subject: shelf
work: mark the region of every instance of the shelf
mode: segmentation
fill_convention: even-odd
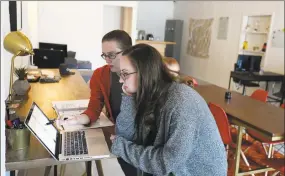
[[[241,50],[241,52],[246,52],[260,54],[264,54],[266,53],[262,51],[258,51],[248,50]]]
[[[245,33],[250,34],[255,34],[264,35],[268,35],[268,32],[260,32],[248,31],[244,31]]]

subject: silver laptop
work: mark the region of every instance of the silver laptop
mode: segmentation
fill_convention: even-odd
[[[47,117],[38,106],[34,101],[28,115],[25,120],[25,124],[27,127],[55,159],[60,161],[81,160],[101,159],[102,158],[110,157],[110,152],[106,143],[104,135],[101,129],[87,129],[78,131],[60,132],[53,124],[47,125],[49,121]]]

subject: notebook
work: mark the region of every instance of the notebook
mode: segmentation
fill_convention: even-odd
[[[58,118],[63,118],[67,116],[74,116],[82,114],[87,108],[88,107],[89,99],[81,99],[83,100],[79,100],[59,101],[54,101],[53,100],[52,105],[57,114]],[[85,129],[92,128],[98,128],[102,127],[113,126],[114,125],[102,111],[101,113],[98,120],[90,125],[89,127],[85,127],[84,125],[64,125],[63,127],[65,131],[72,131]]]

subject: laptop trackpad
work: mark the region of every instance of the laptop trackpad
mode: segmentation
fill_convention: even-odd
[[[85,131],[85,132],[87,144],[88,150],[88,155],[91,156],[95,156],[110,155],[110,153],[109,149],[105,140],[105,137],[103,133],[102,129],[88,129],[83,131]]]

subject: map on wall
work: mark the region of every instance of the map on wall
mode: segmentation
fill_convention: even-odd
[[[203,58],[208,58],[209,56],[209,50],[211,39],[211,28],[213,21],[213,19],[194,19],[190,18],[189,27],[189,39],[187,47],[187,54],[188,54],[192,56]]]

